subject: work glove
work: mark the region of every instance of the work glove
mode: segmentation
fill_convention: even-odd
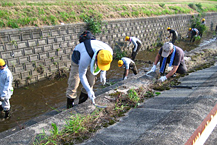
[[[88,96],[94,104],[95,102],[95,94],[92,89],[89,91],[88,92]]]
[[[174,67],[169,67],[168,66],[167,71],[171,71],[173,68]]]
[[[159,81],[163,82],[168,79],[167,78],[166,76],[161,76],[159,80]]]
[[[106,82],[106,71],[101,71],[100,76],[100,81],[104,86]]]
[[[125,81],[127,78],[127,76],[125,76],[124,79]]]
[[[6,97],[0,97],[0,101],[4,101]]]
[[[152,72],[155,72],[156,70],[156,65],[153,65],[153,66],[150,71],[149,71],[145,74],[148,74]]]

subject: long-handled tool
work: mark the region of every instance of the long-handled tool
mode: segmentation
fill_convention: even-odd
[[[95,103],[95,99],[91,99],[94,106],[98,107],[99,108],[107,108],[107,106],[102,106]]]

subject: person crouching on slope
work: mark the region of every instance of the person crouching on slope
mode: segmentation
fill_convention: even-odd
[[[159,51],[155,58],[154,64],[150,71],[146,73],[148,74],[156,71],[156,66],[159,60],[160,62],[160,71],[161,75],[164,75],[165,71],[166,65],[169,64],[170,71],[167,75],[163,76],[160,77],[159,81],[163,82],[172,76],[176,73],[183,74],[185,74],[187,70],[184,59],[184,53],[182,49],[176,46],[169,42],[166,42]]]
[[[134,60],[137,54],[141,47],[142,43],[138,38],[134,37],[132,37],[126,36],[125,39],[125,41],[130,41],[130,42],[127,47],[129,47],[131,43],[131,41],[134,45],[131,56],[132,60]]]
[[[85,31],[85,32],[81,34],[79,41],[80,43],[74,48],[72,56],[71,67],[70,75],[68,81],[68,87],[66,92],[67,102],[67,108],[70,108],[74,106],[74,101],[77,96],[77,89],[81,80],[83,87],[81,93],[79,97],[79,101],[78,105],[84,102],[88,99],[88,96],[93,102],[95,98],[95,94],[93,90],[93,87],[95,83],[95,75],[97,75],[101,70],[100,76],[100,80],[104,85],[106,82],[106,71],[110,69],[110,65],[113,59],[112,54],[113,56],[113,51],[111,47],[105,43],[101,41],[97,40],[95,40],[95,38],[90,31]],[[89,68],[90,65],[90,70]]]
[[[122,57],[121,60],[118,61],[118,67],[120,67],[121,69],[121,67],[125,68],[125,70],[123,76],[123,80],[127,79],[128,73],[129,75],[129,70],[132,70],[135,75],[139,72],[138,71],[134,61],[129,58],[125,57]]]

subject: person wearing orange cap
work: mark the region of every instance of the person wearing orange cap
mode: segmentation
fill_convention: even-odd
[[[123,76],[123,80],[127,79],[128,73],[129,75],[129,70],[131,69],[135,75],[138,74],[138,71],[134,61],[129,58],[125,57],[122,57],[121,60],[118,61],[118,67],[121,68],[121,67],[125,68],[125,70]]]
[[[129,41],[130,42],[127,47],[129,47],[131,43],[131,41],[134,45],[131,56],[132,60],[134,60],[138,52],[141,47],[142,43],[138,38],[134,37],[132,37],[126,36],[125,39],[125,41]]]
[[[101,41],[97,40],[95,40],[95,38],[90,31],[84,31],[79,38],[79,44],[75,46],[71,59],[72,59],[71,64],[71,68],[70,75],[68,81],[68,87],[66,91],[67,103],[67,108],[70,108],[74,106],[74,101],[77,96],[77,89],[79,85],[80,81],[82,83],[83,87],[80,95],[78,104],[80,104],[84,102],[88,99],[88,96],[93,102],[95,98],[95,94],[93,90],[93,87],[95,83],[95,75],[97,75],[100,71],[100,82],[104,84],[106,83],[106,71],[110,69],[110,65],[113,59],[113,51],[111,47],[105,43]]]
[[[10,103],[9,99],[10,99],[13,93],[13,86],[12,88],[13,77],[11,72],[8,68],[8,67],[3,59],[0,59],[0,111],[3,111],[4,109],[4,119],[8,119],[10,117],[9,112],[10,114]]]
[[[171,42],[173,45],[178,37],[178,35],[177,31],[174,30],[169,27],[168,26],[167,31],[169,31],[169,36],[165,38],[170,38],[171,36],[172,33],[172,41]]]

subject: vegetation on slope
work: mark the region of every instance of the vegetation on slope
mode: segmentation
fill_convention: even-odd
[[[144,1],[126,1],[128,0],[115,1],[111,0],[103,1],[91,0],[93,1],[81,0],[73,0],[61,1],[57,0],[51,1],[47,0],[43,1],[38,0],[32,1],[28,1],[22,0],[18,2],[14,0],[3,0],[0,4],[0,29],[6,29],[36,26],[37,27],[48,25],[60,25],[61,22],[65,24],[92,21],[88,18],[93,18],[99,20],[107,20],[121,18],[129,18],[148,17],[161,15],[184,14],[190,13],[213,12],[217,12],[217,1],[202,1],[189,2],[181,1],[165,2],[162,0],[157,2],[153,1],[152,2]]]

